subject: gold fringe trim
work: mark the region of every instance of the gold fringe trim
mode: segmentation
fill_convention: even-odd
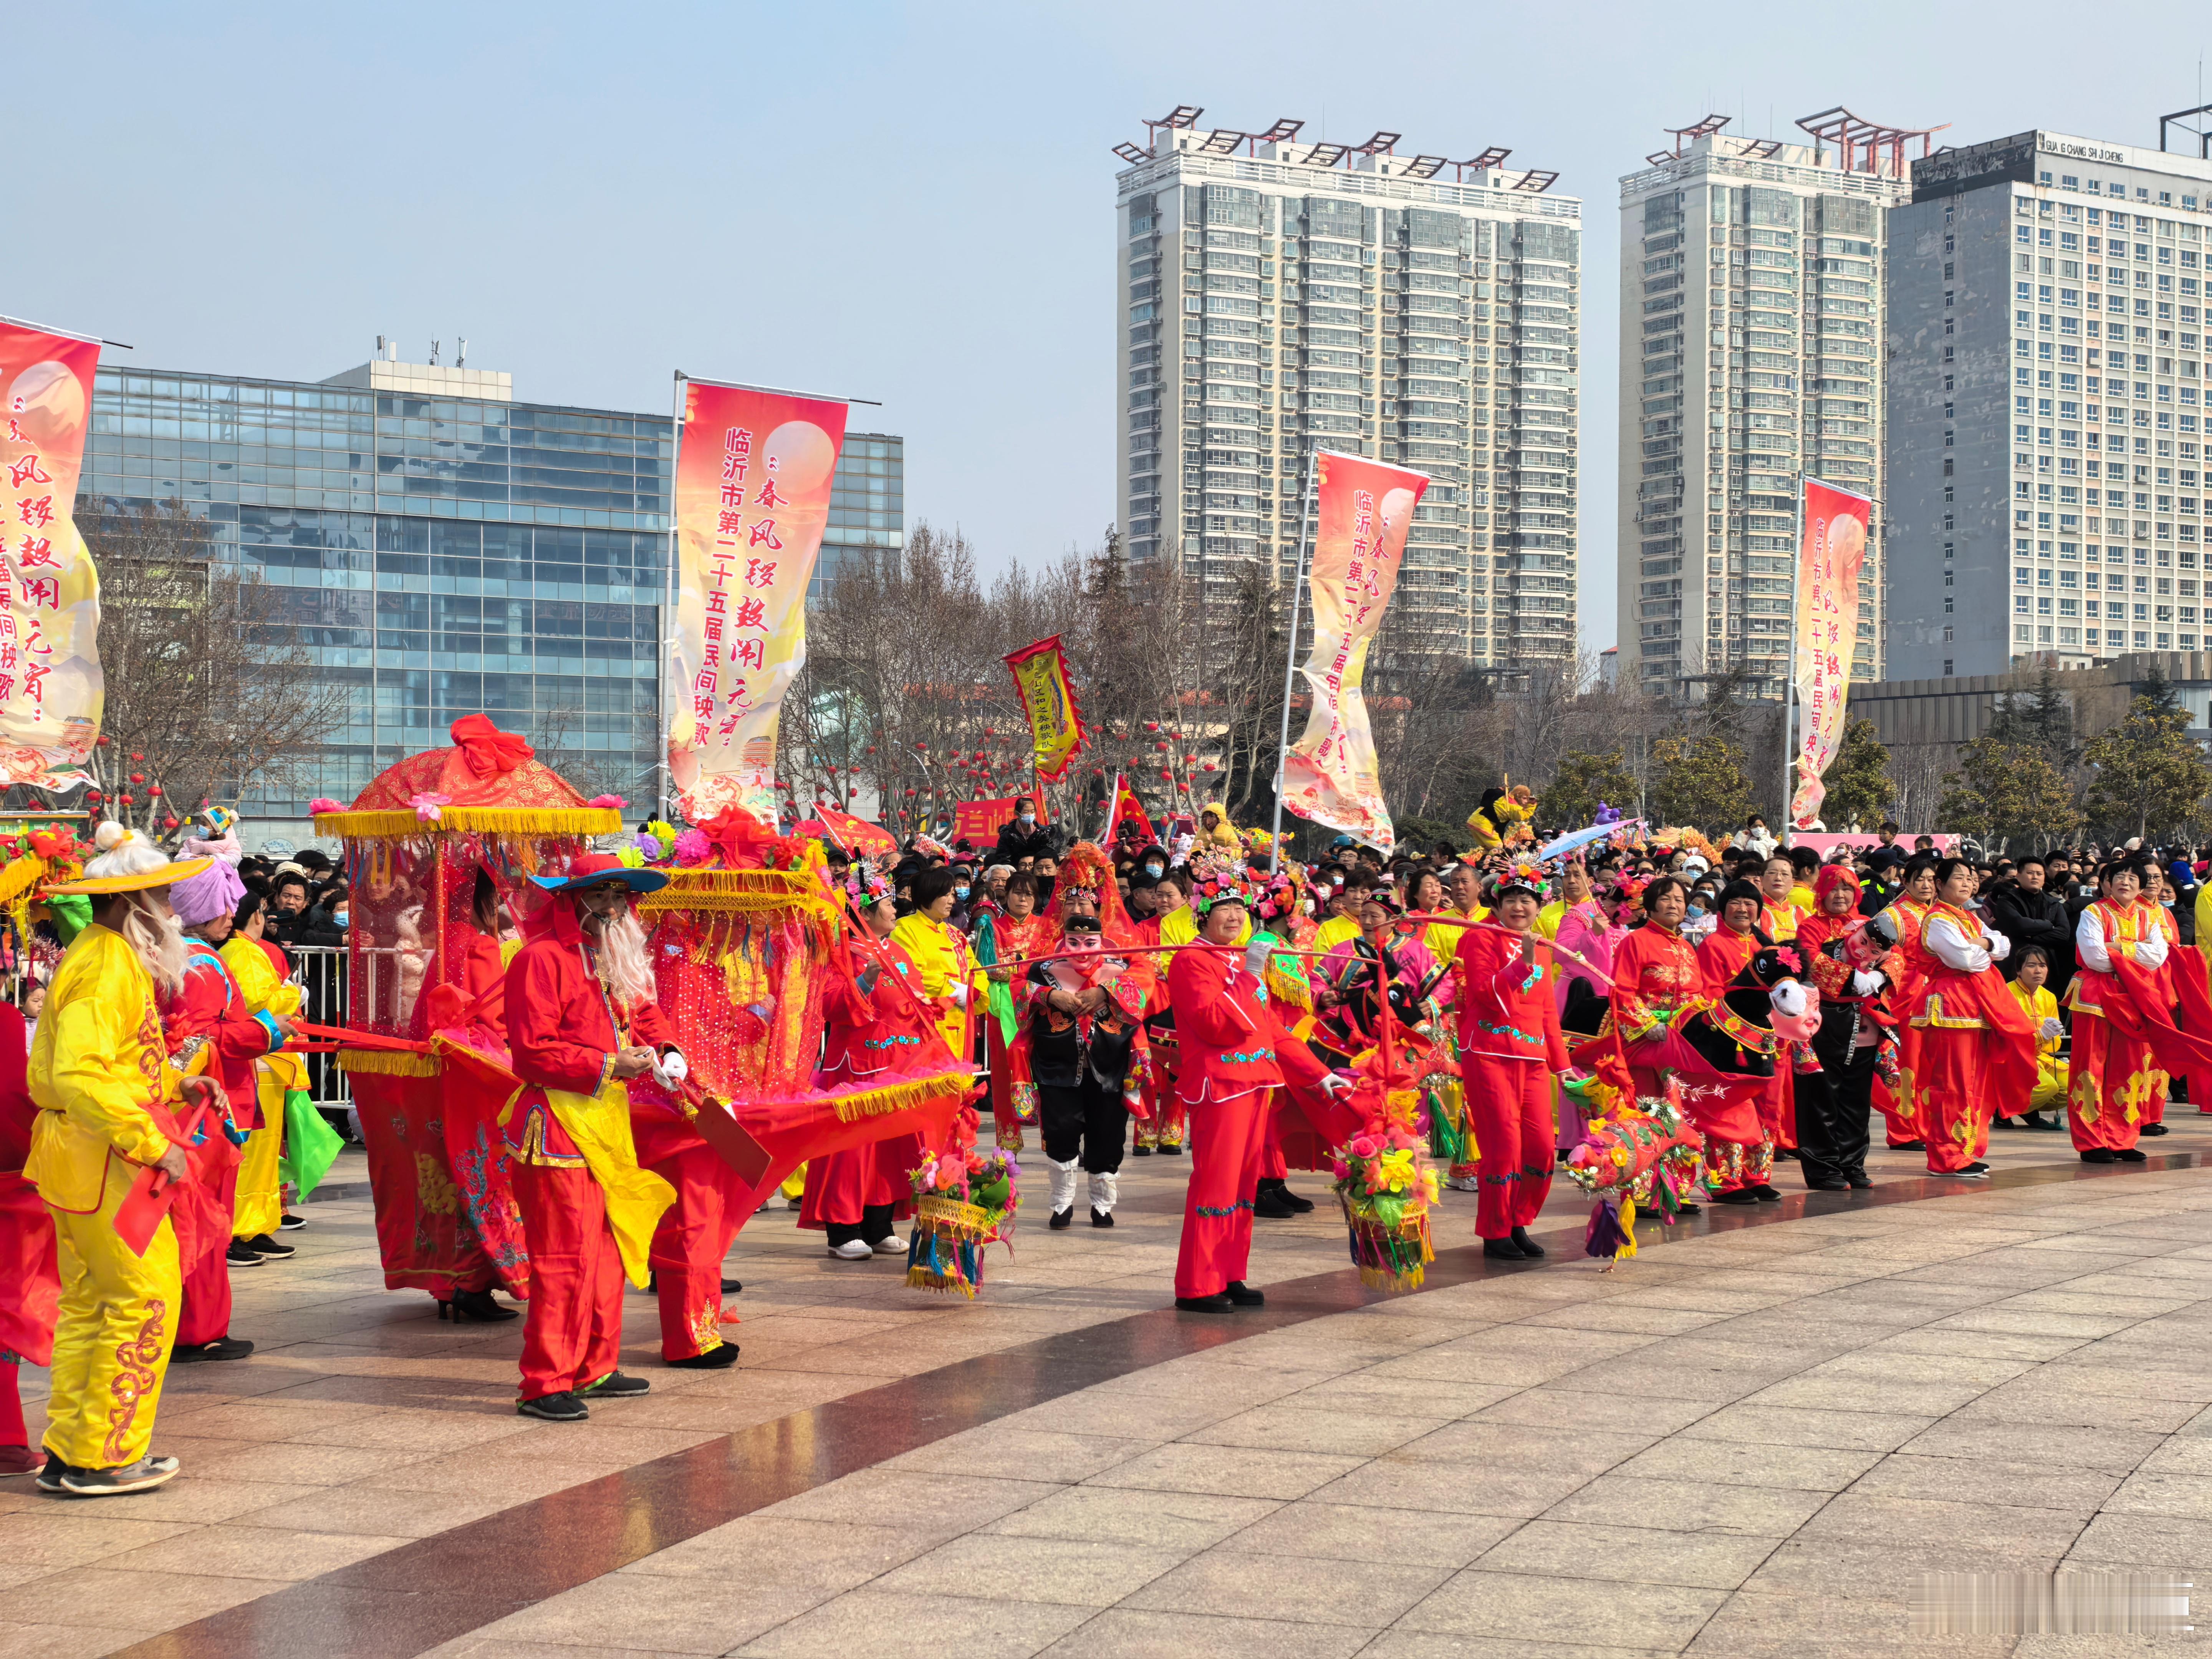
[[[848,1122],[908,1109],[940,1097],[963,1095],[973,1083],[966,1073],[954,1073],[921,1080],[884,1086],[836,1097],[833,1107],[839,1121]]]
[[[347,839],[407,839],[444,834],[483,832],[585,837],[618,832],[624,827],[622,815],[617,809],[588,807],[527,809],[447,806],[435,822],[424,822],[413,810],[347,811],[319,815],[313,821],[317,833]]]
[[[672,870],[668,884],[641,897],[638,905],[641,915],[652,915],[676,910],[747,913],[797,908],[834,917],[835,912],[817,879],[806,872],[711,870]]]
[[[444,1067],[441,1060],[434,1055],[402,1051],[341,1049],[337,1055],[341,1068],[347,1073],[402,1076],[428,1077],[441,1075]]]

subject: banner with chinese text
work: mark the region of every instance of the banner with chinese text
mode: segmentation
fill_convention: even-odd
[[[955,842],[964,838],[977,850],[986,852],[996,845],[1000,827],[1014,818],[1017,799],[1031,799],[1040,826],[1048,822],[1048,811],[1042,798],[1036,796],[997,798],[955,803],[951,834]]]
[[[733,804],[743,805],[771,828],[776,822],[775,778],[781,700],[805,659],[805,597],[823,533],[848,411],[847,404],[689,380],[676,479],[680,587],[673,629],[667,738],[671,775],[684,814],[696,823]]]
[[[1084,744],[1085,734],[1071,677],[1057,634],[1004,658],[1013,676],[1032,733],[1036,769],[1042,781],[1059,782]]]
[[[1400,574],[1413,513],[1430,480],[1423,474],[1358,457],[1324,451],[1316,453],[1318,519],[1309,586],[1315,633],[1312,653],[1303,669],[1312,697],[1305,732],[1282,758],[1283,805],[1311,821],[1328,825],[1388,853],[1394,848],[1395,830],[1381,790],[1376,754],[1361,689],[1365,659]]]
[[[1793,827],[1804,830],[1815,824],[1825,794],[1824,775],[1840,746],[1858,607],[1858,574],[1865,553],[1871,507],[1870,499],[1808,478],[1803,484],[1802,519],[1797,573],[1796,639],[1793,672],[1797,707],[1796,785],[1789,812]]]
[[[825,804],[817,804],[813,814],[823,823],[830,835],[848,854],[872,855],[897,851],[897,840],[883,828]]]
[[[53,791],[72,791],[92,781],[87,765],[98,734],[105,691],[98,652],[99,583],[92,559],[75,523],[73,512],[91,412],[99,343],[0,320],[0,785],[27,784]]]

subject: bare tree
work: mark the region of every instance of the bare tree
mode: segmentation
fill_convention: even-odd
[[[249,787],[279,795],[301,785],[318,760],[318,751],[347,721],[349,692],[317,665],[283,604],[287,591],[266,586],[256,574],[216,558],[208,526],[176,501],[102,516],[85,526],[100,582],[100,651],[105,684],[104,747],[95,751],[95,771],[121,817],[156,827],[167,810],[188,817],[203,799],[232,801]]]

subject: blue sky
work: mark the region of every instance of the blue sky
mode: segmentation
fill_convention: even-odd
[[[592,6],[540,4],[15,8],[8,218],[0,232],[0,310],[134,343],[110,361],[314,380],[365,361],[380,331],[419,361],[433,338],[469,337],[471,367],[507,369],[527,399],[665,410],[672,369],[882,399],[854,422],[907,434],[908,516],[963,526],[988,566],[1096,543],[1112,514],[1113,146],[1180,101],[1204,106],[1206,124],[1256,129],[1285,115],[1351,143],[1391,128],[1413,149],[1460,157],[1502,143],[1586,202],[1583,623],[1592,649],[1612,644],[1616,179],[1707,110],[1738,114],[1736,131],[1795,137],[1794,117],[1836,105],[1966,144],[2036,126],[2153,146],[2158,113],[2197,103],[2204,14],[2178,5],[1856,6],[1391,4]],[[25,257],[27,226],[62,230]]]

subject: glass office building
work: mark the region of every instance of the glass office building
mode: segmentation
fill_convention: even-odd
[[[348,801],[380,769],[443,741],[451,720],[477,711],[521,733],[587,794],[607,789],[642,803],[654,798],[662,730],[659,703],[674,437],[670,416],[513,402],[507,375],[379,360],[325,382],[307,383],[109,368],[100,374],[78,509],[81,522],[150,502],[179,501],[207,522],[218,550],[276,588],[275,611],[324,672],[348,688],[349,718],[311,769],[283,787],[248,780],[239,805],[249,818],[305,832],[307,801],[320,795]],[[823,556],[825,564],[862,545],[897,547],[902,541],[902,441],[854,433],[840,463]]]

